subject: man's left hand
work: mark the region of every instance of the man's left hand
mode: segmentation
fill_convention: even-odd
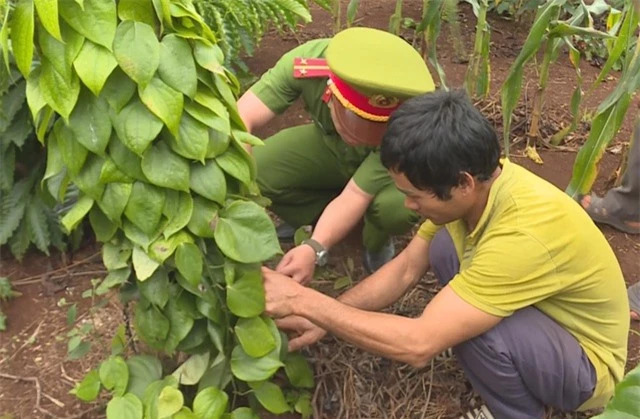
[[[281,274],[266,267],[262,267],[262,271],[265,294],[265,313],[271,317],[276,318],[282,318],[294,314],[293,310],[294,304],[300,296],[300,293],[305,287],[286,275]]]

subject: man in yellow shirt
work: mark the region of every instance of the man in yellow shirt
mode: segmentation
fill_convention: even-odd
[[[629,324],[628,305],[622,273],[610,245],[577,202],[552,185],[508,160],[500,161],[499,141],[491,125],[461,92],[435,92],[409,100],[393,113],[381,146],[381,158],[399,190],[405,194],[405,206],[426,218],[417,235],[398,256],[336,300],[264,267],[267,314],[277,318],[280,327],[295,333],[290,342],[290,351],[312,343],[329,332],[368,351],[420,367],[451,346],[471,383],[487,404],[468,418],[543,418],[545,405],[568,411],[604,406],[624,372]],[[378,312],[399,299],[430,267],[444,286],[416,319]]]

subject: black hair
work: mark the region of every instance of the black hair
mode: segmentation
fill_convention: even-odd
[[[404,174],[416,188],[433,192],[439,199],[446,200],[451,198],[451,189],[460,184],[462,172],[467,172],[481,181],[489,180],[499,164],[500,147],[497,135],[491,124],[471,102],[463,90],[447,91],[442,90],[429,93],[407,100],[392,114],[381,144],[381,161],[387,169]]]

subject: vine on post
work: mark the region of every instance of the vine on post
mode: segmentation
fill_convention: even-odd
[[[189,0],[19,0],[7,10],[0,36],[6,64],[10,41],[15,64],[26,80],[26,96],[38,138],[47,148],[46,184],[53,196],[62,196],[71,182],[81,190],[77,204],[62,218],[66,230],[73,231],[87,216],[98,240],[103,243],[103,262],[109,272],[99,288],[121,287],[123,294],[136,299],[134,323],[137,336],[152,350],[176,360],[187,357],[176,369],[166,370],[159,359],[151,355],[137,355],[124,360],[122,343],[113,346],[113,355],[86,376],[73,392],[82,400],[95,400],[103,388],[112,394],[107,407],[107,418],[254,418],[260,407],[277,414],[295,410],[307,417],[310,413],[310,393],[303,389],[313,387],[313,375],[303,356],[286,352],[286,340],[270,318],[263,316],[264,300],[260,264],[281,252],[272,222],[265,211],[255,182],[256,166],[242,144],[260,145],[261,141],[247,132],[237,112],[238,81],[224,66],[224,56],[213,34]]]

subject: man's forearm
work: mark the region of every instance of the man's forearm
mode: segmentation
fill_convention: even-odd
[[[304,317],[331,333],[367,351],[410,364],[417,367],[423,366],[427,360],[431,358],[435,351],[424,337],[429,335],[423,326],[420,319],[414,319],[388,314],[361,310],[344,304],[334,299],[309,288],[305,288],[296,302],[293,314]]]
[[[325,248],[329,249],[345,237],[356,225],[363,216],[368,206],[370,200],[363,199],[355,202],[343,193],[328,204],[319,219],[314,229],[312,238],[322,244]]]
[[[338,300],[343,303],[363,310],[378,311],[391,305],[403,296],[416,282],[423,274],[419,272],[414,272],[411,268],[415,267],[406,263],[406,255],[401,254],[374,273],[360,282],[353,288],[341,295]]]

